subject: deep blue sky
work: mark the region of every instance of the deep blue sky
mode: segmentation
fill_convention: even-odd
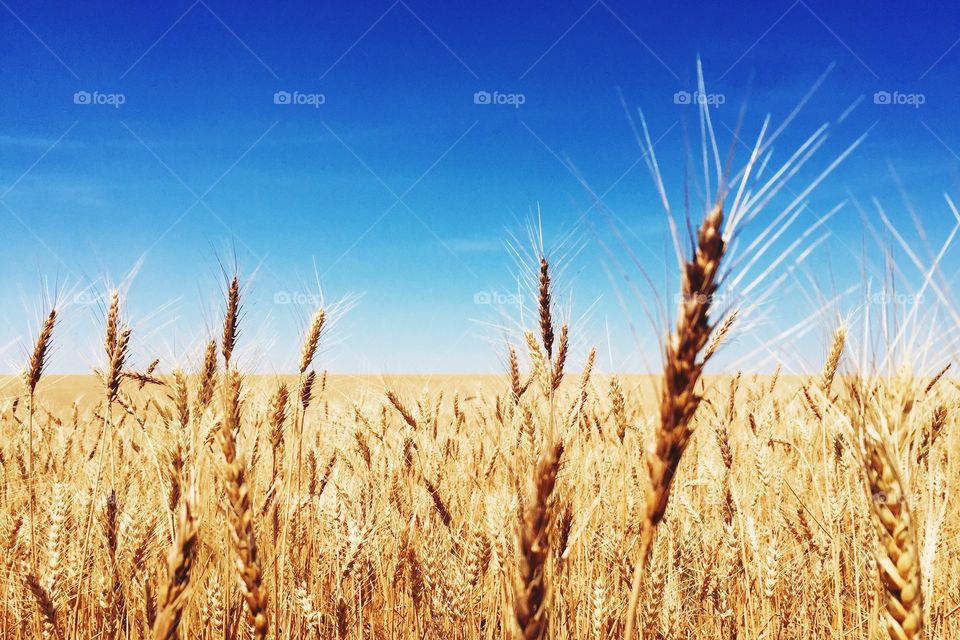
[[[662,264],[671,252],[664,215],[617,93],[620,89],[631,112],[643,108],[676,208],[688,179],[693,213],[702,211],[702,170],[683,171],[700,138],[695,108],[674,102],[675,92],[695,90],[696,56],[702,56],[708,89],[726,100],[712,112],[722,152],[730,148],[740,106],[748,105],[743,133],[752,143],[766,113],[776,127],[829,65],[836,67],[776,147],[772,165],[783,161],[822,122],[833,122],[862,95],[863,99],[791,185],[797,193],[846,146],[869,129],[867,141],[812,195],[797,231],[851,195],[872,211],[871,197],[878,197],[909,238],[911,222],[890,168],[896,171],[932,239],[948,233],[955,221],[941,194],[957,192],[960,127],[957,122],[960,10],[948,3],[778,1],[754,4],[614,1],[434,3],[411,0],[355,3],[139,2],[51,3],[2,0],[0,6],[0,232],[6,240],[0,267],[0,341],[5,369],[15,370],[36,323],[43,290],[60,290],[67,308],[53,370],[82,371],[97,363],[98,306],[84,303],[109,281],[118,282],[142,259],[128,296],[139,361],[190,364],[199,343],[217,321],[221,259],[253,275],[246,310],[247,365],[268,371],[291,368],[308,305],[280,303],[311,300],[319,279],[328,302],[353,295],[357,302],[336,326],[322,364],[336,371],[494,371],[500,369],[496,307],[475,300],[504,298],[515,287],[515,265],[503,245],[511,233],[523,239],[539,205],[548,247],[568,233],[582,250],[566,265],[563,299],[578,322],[579,345],[599,343],[603,368],[641,370],[655,357],[656,337],[627,285],[613,285],[629,250],[654,279],[673,289]],[[815,280],[825,291],[857,282],[864,227],[855,206],[847,204],[825,227],[832,234],[768,304],[778,308],[738,349],[745,353],[808,313]],[[523,94],[522,106],[474,104],[477,91]],[[274,104],[277,91],[324,95],[322,106]],[[876,91],[922,96],[922,106],[874,104]],[[120,94],[124,104],[75,104],[74,93]],[[570,164],[603,199],[600,207],[581,185]],[[817,354],[799,346],[798,363],[819,361]],[[735,166],[746,160],[746,148],[736,146]],[[826,330],[808,334],[817,345]]]

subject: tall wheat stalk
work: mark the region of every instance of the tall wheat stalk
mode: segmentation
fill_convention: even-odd
[[[268,596],[263,584],[263,575],[253,528],[254,517],[248,471],[245,464],[238,456],[237,439],[242,423],[242,408],[241,404],[242,378],[238,371],[229,367],[239,331],[240,291],[238,277],[234,276],[227,291],[227,300],[221,345],[225,366],[222,388],[222,416],[219,430],[217,434],[223,456],[223,474],[228,502],[227,515],[228,531],[240,585],[247,607],[247,613],[254,637],[260,640],[265,639],[269,630],[268,615]]]
[[[702,399],[695,389],[706,362],[698,357],[708,342],[713,328],[708,320],[711,304],[718,285],[718,275],[725,248],[722,232],[724,218],[722,205],[718,202],[704,219],[698,231],[694,256],[683,264],[681,278],[681,299],[676,328],[667,341],[660,402],[660,421],[655,433],[654,452],[646,458],[649,481],[646,496],[646,511],[642,529],[637,562],[633,574],[624,638],[633,639],[643,575],[654,533],[665,513],[673,479],[692,433],[692,419]]]
[[[538,377],[547,402],[547,423],[540,438],[542,450],[533,472],[534,495],[521,519],[519,573],[513,601],[514,614],[522,636],[525,640],[541,640],[549,629],[548,609],[549,605],[548,561],[551,550],[556,507],[553,495],[564,447],[562,439],[555,432],[555,396],[563,377],[568,349],[568,328],[566,322],[562,324],[556,353],[554,349],[555,334],[552,318],[550,264],[544,255],[539,260],[538,288],[538,309],[541,344],[537,344],[532,332],[528,331],[525,336],[533,364],[531,379]],[[516,403],[521,395],[515,351],[510,349],[511,390]]]
[[[267,610],[268,598],[262,582],[262,571],[253,526],[254,516],[246,467],[238,457],[236,446],[236,434],[239,429],[241,417],[241,378],[239,373],[233,371],[227,374],[225,381],[227,388],[223,423],[218,435],[223,456],[223,473],[226,485],[226,493],[228,502],[227,517],[230,540],[236,560],[236,567],[254,637],[262,640],[267,637],[268,627]]]
[[[127,357],[131,333],[130,328],[123,326],[120,316],[121,308],[119,291],[113,290],[106,318],[104,348],[106,359],[106,369],[98,373],[104,388],[104,400],[103,417],[98,448],[98,458],[91,501],[89,508],[80,565],[82,571],[86,566],[86,562],[91,541],[94,518],[103,472],[103,463],[108,440],[112,435],[112,416],[114,404],[119,393]],[[73,623],[74,631],[78,631],[81,598],[77,598],[74,610]]]
[[[34,473],[34,425],[36,389],[47,363],[47,359],[52,340],[52,336],[57,317],[56,309],[51,309],[42,326],[23,377],[24,386],[27,393],[28,405],[28,472],[31,550],[31,563],[34,574],[38,571],[38,563],[36,549],[35,521],[36,517],[36,481]]]

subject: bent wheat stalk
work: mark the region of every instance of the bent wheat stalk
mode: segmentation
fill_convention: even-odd
[[[51,597],[50,593],[42,586],[37,578],[32,574],[28,573],[26,577],[26,584],[28,589],[31,593],[42,616],[43,622],[43,632],[45,637],[51,637],[59,640],[63,637],[59,628],[57,608]]]

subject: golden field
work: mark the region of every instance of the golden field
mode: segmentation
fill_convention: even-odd
[[[516,254],[534,301],[526,322],[506,332],[505,376],[327,377],[317,354],[329,329],[326,309],[314,310],[289,377],[247,375],[233,357],[244,319],[241,278],[225,273],[221,327],[187,363],[134,363],[122,292],[114,290],[104,307],[102,362],[91,378],[44,375],[51,346],[57,343],[58,310],[53,303],[25,360],[22,375],[3,380],[0,414],[0,538],[5,549],[0,597],[0,638],[278,640],[283,638],[507,640],[657,638],[960,639],[960,513],[951,491],[958,481],[956,415],[960,389],[947,368],[911,370],[905,363],[926,360],[921,339],[947,312],[861,307],[844,323],[839,311],[821,355],[803,354],[821,369],[801,376],[705,375],[719,349],[735,349],[730,336],[749,327],[737,305],[721,308],[733,268],[748,272],[785,230],[789,206],[744,249],[751,262],[726,267],[739,232],[783,185],[797,154],[763,183],[750,182],[752,168],[771,141],[761,133],[728,211],[726,186],[683,245],[654,161],[650,162],[674,235],[680,282],[674,314],[662,304],[662,371],[650,376],[614,376],[594,371],[595,349],[573,365],[571,331],[554,294],[558,273],[541,238],[530,255]],[[745,317],[785,280],[775,269],[807,236],[807,231],[742,288]],[[919,291],[938,288],[935,258]],[[952,346],[945,331],[933,352],[943,358]],[[807,141],[816,149],[822,128]]]
[[[3,381],[0,525],[5,550],[0,597],[0,638],[148,638],[174,602],[181,607],[175,633],[184,638],[244,638],[257,633],[257,607],[269,638],[518,638],[516,602],[524,598],[524,530],[538,503],[550,514],[540,541],[549,547],[542,569],[544,635],[554,638],[621,638],[645,515],[646,457],[654,445],[661,381],[653,376],[612,377],[587,371],[566,372],[554,391],[550,373],[533,353],[529,387],[515,399],[510,376],[421,376],[363,377],[317,375],[308,402],[301,402],[307,374],[283,378],[214,374],[122,375],[111,400],[108,376],[43,376],[35,388],[31,468],[28,393],[18,376]],[[957,553],[960,514],[950,491],[958,479],[953,412],[937,427],[937,408],[957,406],[958,387],[945,376],[936,381],[905,376],[871,382],[838,376],[827,387],[822,377],[731,376],[699,379],[704,394],[663,521],[656,530],[639,600],[638,629],[649,638],[874,638],[883,633],[886,597],[878,575],[877,532],[864,482],[860,449],[850,419],[851,389],[872,388],[871,407],[895,420],[900,439],[890,444],[901,468],[918,541],[927,637],[960,638],[960,557]],[[550,449],[548,437],[563,442],[553,489],[542,501],[538,463]],[[224,423],[233,425],[234,472],[224,455]],[[285,403],[277,402],[281,383],[290,391]]]

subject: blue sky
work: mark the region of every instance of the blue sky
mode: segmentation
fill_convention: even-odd
[[[749,151],[733,140],[739,111],[746,104],[742,138],[753,142],[767,113],[776,127],[831,64],[830,74],[776,145],[772,165],[782,161],[822,123],[834,123],[827,143],[789,185],[796,194],[856,138],[869,131],[867,139],[806,202],[797,230],[851,197],[871,211],[876,196],[908,237],[918,240],[895,177],[900,180],[931,239],[949,233],[955,221],[942,195],[957,192],[960,127],[957,123],[958,9],[950,4],[770,2],[744,8],[724,3],[530,2],[428,3],[417,0],[352,3],[151,2],[74,4],[1,0],[0,5],[0,231],[7,240],[0,266],[0,338],[4,368],[15,372],[43,305],[42,292],[59,290],[66,305],[52,371],[84,371],[98,363],[98,293],[142,262],[128,292],[138,361],[188,365],[217,321],[221,275],[218,261],[238,261],[249,281],[244,334],[247,367],[268,371],[289,370],[320,282],[326,302],[353,301],[330,335],[322,366],[342,372],[464,372],[501,370],[501,309],[515,319],[516,264],[504,244],[513,234],[522,240],[539,207],[547,248],[568,237],[560,300],[577,324],[578,348],[598,343],[604,369],[642,370],[656,361],[656,334],[623,276],[636,280],[629,253],[662,288],[673,289],[671,250],[664,213],[617,92],[634,115],[642,107],[676,208],[688,183],[693,216],[703,210],[697,110],[675,96],[696,89],[696,56],[702,57],[708,93],[722,97],[712,113],[720,147],[742,165]],[[748,353],[776,334],[813,310],[816,286],[836,291],[861,280],[860,247],[873,242],[851,201],[821,228],[830,235],[767,303],[775,307],[738,348]],[[830,323],[790,346],[812,365]],[[766,221],[790,200],[786,191]]]

